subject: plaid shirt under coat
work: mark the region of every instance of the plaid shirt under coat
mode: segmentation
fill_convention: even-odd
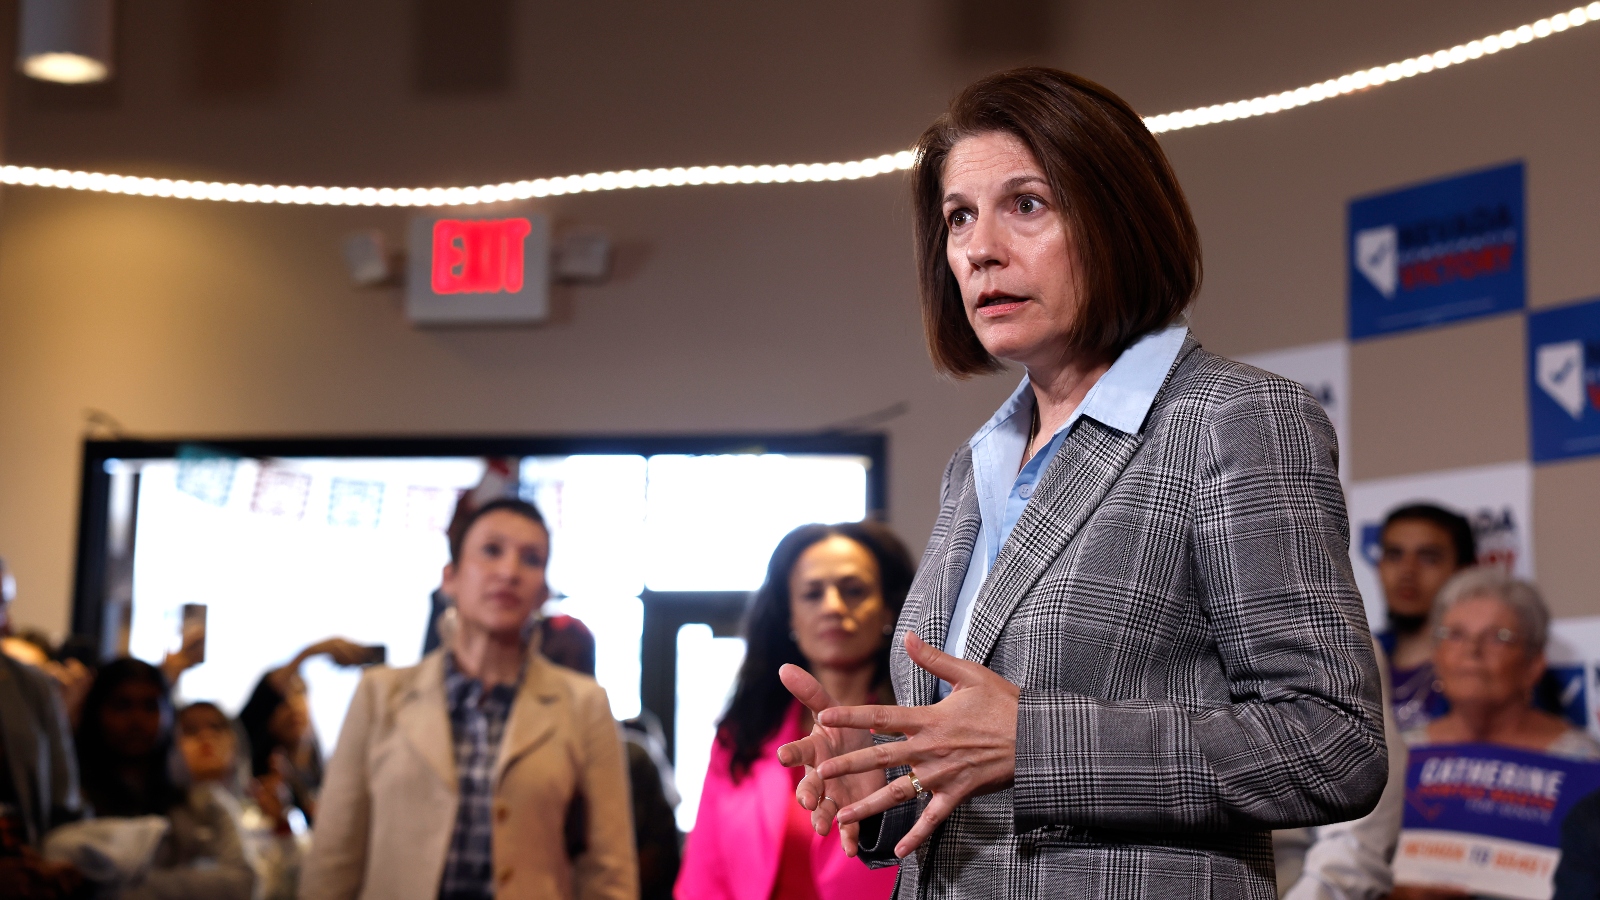
[[[455,761],[459,779],[459,805],[439,890],[440,900],[492,900],[494,893],[492,839],[493,776],[507,721],[520,683],[486,688],[482,682],[468,676],[458,668],[451,653],[446,651],[444,680],[453,740]]]
[[[1385,783],[1387,765],[1378,672],[1360,596],[1354,584],[1335,436],[1324,411],[1300,385],[1204,351],[1189,338],[1136,434],[1081,419],[1050,464],[975,599],[965,653],[1020,687],[1014,781],[1010,789],[967,799],[901,867],[896,897],[1025,900],[1032,898],[1277,898],[1269,830],[1352,819],[1372,809]],[[941,647],[981,522],[969,447],[961,448],[947,470],[939,517],[897,626],[890,663],[895,694],[905,706],[937,703],[937,679],[908,661],[905,631]],[[863,825],[862,857],[884,865],[926,801],[910,801]]]

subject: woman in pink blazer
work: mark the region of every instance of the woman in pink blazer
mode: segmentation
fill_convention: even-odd
[[[806,811],[794,801],[799,769],[790,770],[777,763],[776,748],[812,731],[811,713],[794,700],[778,679],[778,669],[787,662],[803,666],[843,705],[894,702],[888,682],[888,642],[915,569],[905,547],[888,529],[875,523],[802,526],[785,537],[773,553],[764,584],[755,595],[747,624],[747,654],[713,748],[695,826],[688,838],[674,895],[680,900],[846,900],[889,896],[894,886],[895,869],[870,870],[863,862],[844,856],[836,835],[817,836]]]

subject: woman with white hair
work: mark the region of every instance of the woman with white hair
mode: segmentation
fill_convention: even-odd
[[[1443,693],[1451,706],[1448,713],[1428,724],[1403,733],[1409,746],[1446,743],[1490,743],[1577,759],[1600,759],[1600,743],[1559,717],[1532,707],[1532,694],[1546,667],[1545,651],[1550,615],[1540,595],[1532,583],[1516,579],[1493,567],[1474,567],[1455,575],[1440,591],[1433,610],[1435,648],[1433,662]]]

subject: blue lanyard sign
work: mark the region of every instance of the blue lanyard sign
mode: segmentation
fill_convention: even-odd
[[[1560,857],[1560,825],[1574,804],[1600,787],[1600,764],[1485,744],[1424,746],[1411,751],[1406,784],[1406,804],[1400,843],[1393,862],[1396,884],[1456,887],[1491,896],[1543,900],[1551,895],[1551,879]]]
[[[1524,169],[1520,162],[1358,199],[1350,203],[1348,221],[1349,330],[1352,340],[1522,309],[1525,302],[1525,248]]]

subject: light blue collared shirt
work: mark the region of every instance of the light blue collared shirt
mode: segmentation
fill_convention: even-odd
[[[1086,416],[1129,435],[1138,432],[1187,335],[1187,325],[1179,323],[1145,335],[1125,350],[1090,390],[1066,422],[1055,431],[1049,443],[1023,465],[1035,398],[1026,375],[1011,396],[969,441],[981,518],[980,530],[951,619],[944,650],[957,657],[964,655],[974,602],[1002,547],[1033,495],[1035,486],[1079,419]],[[940,697],[947,695],[951,686],[941,679],[939,687]]]

